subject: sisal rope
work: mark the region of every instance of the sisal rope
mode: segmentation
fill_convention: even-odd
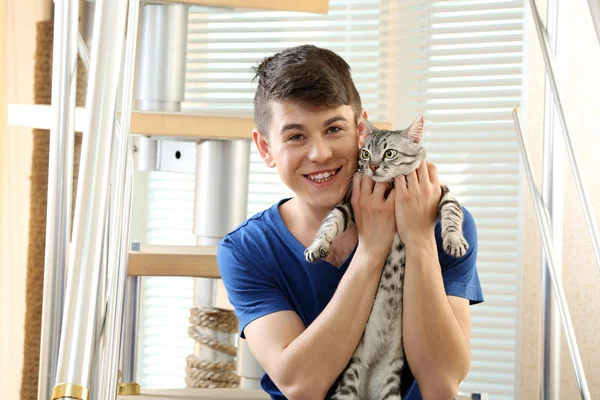
[[[33,145],[31,177],[29,237],[27,269],[24,356],[21,389],[21,400],[37,400],[40,343],[44,272],[47,198],[48,182],[49,130],[33,129]],[[53,25],[52,21],[39,21],[36,26],[37,30],[34,79],[34,104],[50,104],[51,100]],[[81,106],[85,104],[87,73],[79,61],[78,70],[77,105]],[[74,206],[81,145],[81,134],[75,136],[73,184],[73,204]]]
[[[189,321],[191,325],[188,329],[188,334],[198,343],[232,356],[236,355],[237,351],[236,347],[230,344],[222,343],[203,332],[208,329],[231,333],[237,332],[239,322],[232,311],[216,308],[191,308]],[[224,361],[218,362],[203,359],[195,355],[191,355],[186,358],[186,386],[194,388],[237,388],[239,384],[239,377],[235,372],[237,363]]]

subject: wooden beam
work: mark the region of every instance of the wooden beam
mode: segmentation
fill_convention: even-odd
[[[227,389],[223,388],[215,389],[195,389],[191,388],[179,389],[146,389],[142,388],[140,395],[133,396],[118,396],[118,400],[205,400],[268,400],[270,397],[263,390],[253,389]]]
[[[131,133],[141,135],[167,139],[196,140],[201,138],[226,140],[237,139],[246,139],[251,140],[255,124],[252,117],[229,116],[216,116],[175,112],[177,113],[147,112],[133,111],[131,119]],[[52,118],[50,105],[36,105],[8,104],[8,125],[25,126],[40,129],[50,129]],[[85,121],[85,109],[77,106],[75,114],[75,131],[80,132],[84,131]],[[374,121],[374,125],[382,129],[391,129],[391,123]]]
[[[172,276],[187,277],[210,278],[220,278],[220,274],[218,269],[216,255],[217,246],[167,246],[145,245],[138,251],[131,251],[129,257],[128,275],[133,276]]]
[[[202,6],[210,6],[232,8],[257,9],[261,10],[282,11],[289,11],[327,14],[329,10],[329,0],[161,0],[161,2],[168,3],[179,3]]]
[[[214,139],[252,139],[252,131],[255,126],[253,118],[245,117],[214,116],[193,114],[177,113],[139,112],[133,112],[131,119],[131,132],[135,134],[142,134],[146,136],[151,136],[187,139],[207,138]]]

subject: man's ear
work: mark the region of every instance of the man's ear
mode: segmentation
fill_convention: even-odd
[[[265,163],[269,168],[275,168],[276,164],[271,152],[270,146],[265,138],[257,129],[253,129],[252,133],[254,142],[261,157]]]
[[[358,148],[362,148],[366,138],[372,131],[370,123],[368,123],[368,115],[367,110],[363,109],[361,118],[359,117],[357,126],[358,134]]]

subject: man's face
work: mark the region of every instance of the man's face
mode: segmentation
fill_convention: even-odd
[[[289,101],[271,103],[272,111],[272,118],[269,132],[264,135],[268,142],[256,130],[253,136],[261,157],[270,168],[276,167],[283,182],[300,198],[313,206],[321,208],[330,208],[340,202],[351,183],[353,173],[356,171],[359,141],[356,120],[352,107],[345,105],[332,109],[308,108],[297,103]],[[363,129],[363,122],[359,129]]]

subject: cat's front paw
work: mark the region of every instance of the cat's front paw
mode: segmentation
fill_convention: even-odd
[[[311,262],[315,262],[321,259],[325,258],[329,255],[330,247],[331,243],[327,239],[326,237],[316,239],[305,251],[304,254],[307,261]]]
[[[446,234],[443,239],[443,247],[445,252],[450,255],[457,258],[461,257],[466,254],[469,247],[468,243],[461,233],[456,232],[452,232]]]

